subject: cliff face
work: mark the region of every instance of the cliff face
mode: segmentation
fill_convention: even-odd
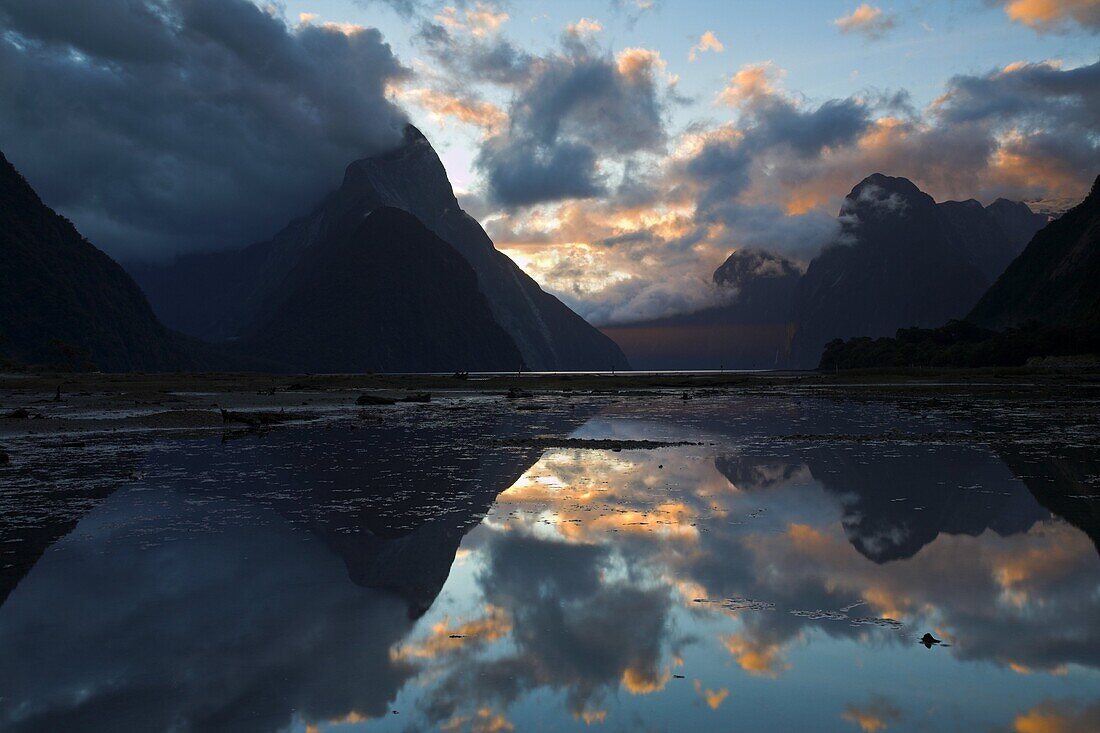
[[[945,210],[907,179],[874,174],[857,185],[847,197],[841,211],[842,231],[839,240],[811,262],[800,285],[798,303],[799,328],[794,347],[795,366],[816,368],[825,344],[836,338],[892,336],[899,328],[937,326],[966,314],[989,284],[991,265],[976,253],[997,245],[992,240],[977,248],[960,231],[977,228],[971,216],[949,205]]]
[[[1072,328],[1094,328],[1100,324],[1100,177],[1084,201],[1037,233],[1020,256],[1011,264],[976,305],[966,320],[986,327],[998,329],[1033,321],[1049,326]]]
[[[81,236],[71,223],[46,206],[8,160],[0,153],[0,354],[31,364],[49,364],[71,369],[94,368],[106,371],[149,370],[174,370],[188,365],[177,339],[159,323],[140,289],[120,265]]]
[[[518,370],[523,361],[513,341],[492,316],[485,298],[478,289],[476,273],[460,255],[412,216],[398,209],[380,206],[360,221],[344,220],[342,228],[331,228],[288,275],[261,320],[247,330],[236,347],[291,368],[309,371],[440,372],[475,368],[501,371]]]

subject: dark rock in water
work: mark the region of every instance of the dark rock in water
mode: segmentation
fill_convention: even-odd
[[[18,408],[3,416],[4,418],[9,419],[26,419],[30,417],[30,414],[28,410],[24,408]]]
[[[508,399],[529,398],[533,396],[531,392],[517,387],[510,387],[505,396]]]
[[[256,324],[268,321],[281,293],[293,285],[297,269],[310,266],[320,245],[353,232],[372,213],[387,207],[410,214],[463,260],[474,276],[473,289],[481,295],[492,320],[503,330],[512,347],[455,352],[451,361],[429,370],[452,372],[456,367],[483,370],[514,370],[522,365],[535,370],[624,369],[629,365],[616,345],[554,297],[545,292],[510,259],[498,251],[477,222],[459,207],[439,157],[419,131],[408,125],[403,145],[387,153],[350,163],[341,186],[308,215],[294,221],[268,241],[236,251],[183,257],[167,267],[131,266],[158,313],[171,326],[201,338],[224,340],[255,330]],[[438,281],[454,275],[458,269],[450,259],[438,254],[430,257],[401,252],[395,243],[394,255],[365,255],[362,268],[406,267],[410,277],[402,283],[407,300],[441,301],[449,292],[437,292]],[[406,329],[406,337],[426,341],[450,332],[426,314],[415,329]],[[315,294],[314,308],[347,306],[347,293],[324,289]],[[385,309],[359,313],[361,326],[397,317],[399,313]],[[394,355],[387,370],[414,371]],[[459,328],[454,334],[459,340],[466,331]],[[400,262],[405,254],[416,262]]]
[[[265,427],[285,422],[292,417],[284,413],[258,411],[242,412],[233,412],[222,409],[221,412],[222,419],[224,424],[237,423],[242,424],[252,427]]]
[[[382,396],[367,394],[362,394],[356,399],[356,404],[360,406],[383,406],[394,405],[397,399]]]
[[[10,464],[11,460],[9,454],[1,450],[0,451],[0,466],[5,466]]]
[[[397,401],[408,403],[427,403],[431,401],[431,393],[415,393],[404,396]]]

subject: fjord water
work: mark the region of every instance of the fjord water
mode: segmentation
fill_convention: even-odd
[[[27,566],[0,607],[0,727],[12,730],[332,730],[337,731],[726,730],[1095,730],[1100,717],[1100,571],[1096,451],[1085,445],[1019,440],[1018,427],[1046,420],[1042,410],[991,408],[1009,440],[975,440],[964,408],[817,397],[717,396],[691,400],[666,396],[538,398],[539,410],[520,411],[498,399],[456,397],[257,436],[169,442],[130,462],[102,501],[76,513],[58,510],[57,542],[4,555],[6,564]],[[539,435],[677,442],[661,448],[534,447],[526,438]],[[919,643],[926,632],[942,643]]]

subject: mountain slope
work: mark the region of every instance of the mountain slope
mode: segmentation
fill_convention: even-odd
[[[473,269],[492,314],[516,344],[528,369],[589,369],[626,368],[626,359],[615,344],[539,286],[506,256],[499,252],[477,222],[459,207],[439,157],[419,131],[409,125],[402,145],[387,153],[357,161],[348,166],[342,184],[310,214],[294,221],[270,240],[236,252],[201,255],[181,259],[167,268],[134,267],[133,271],[168,324],[201,338],[224,339],[239,335],[267,317],[286,278],[330,232],[342,230],[383,205],[409,212],[441,239],[458,251]]]
[[[1100,325],[1100,178],[1097,178],[1087,198],[1080,204],[1041,230],[984,295],[966,319],[989,328],[1001,329],[1034,320],[1048,326],[1075,328],[1094,328]]]
[[[173,370],[190,364],[178,339],[159,323],[137,284],[117,263],[82,237],[69,221],[48,208],[6,158],[0,152],[0,353],[28,364],[51,364],[71,368],[95,367],[107,371],[146,370]]]
[[[942,212],[933,199],[907,180],[875,174],[865,179],[850,192],[841,210],[842,230],[839,240],[811,262],[800,284],[798,302],[799,328],[794,347],[795,366],[816,368],[825,344],[836,338],[893,335],[899,327],[935,327],[967,313],[991,281],[976,263],[976,256],[960,240],[958,219]]]
[[[238,347],[245,352],[285,363],[291,368],[312,371],[395,371],[516,370],[523,361],[510,336],[498,325],[477,285],[476,273],[460,255],[406,211],[381,206],[357,224],[349,221],[344,229],[330,231],[287,277],[279,300],[264,319],[246,331]]]

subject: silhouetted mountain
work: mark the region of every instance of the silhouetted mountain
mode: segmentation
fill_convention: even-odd
[[[983,259],[996,251],[994,232],[968,204],[941,206],[906,179],[874,174],[855,186],[841,208],[842,226],[840,238],[812,261],[801,283],[798,301],[799,328],[794,347],[794,364],[806,368],[817,367],[824,345],[835,338],[893,335],[899,327],[935,327],[966,314],[989,284],[993,265]],[[979,232],[982,241],[969,246],[966,236]]]
[[[1023,252],[997,280],[968,316],[968,320],[986,327],[999,329],[1034,320],[1046,326],[1093,329],[1100,324],[1100,177],[1085,200],[1036,234]]]
[[[238,251],[182,257],[167,267],[135,266],[133,270],[149,296],[154,308],[170,326],[199,337],[220,341],[252,332],[270,319],[292,272],[311,257],[316,245],[339,233],[342,237],[370,212],[385,206],[409,212],[467,260],[493,316],[514,343],[529,369],[599,369],[627,367],[626,359],[616,345],[540,287],[507,257],[498,251],[477,222],[459,207],[439,157],[416,127],[407,126],[404,143],[393,151],[351,163],[340,186],[310,214],[292,222],[272,239]],[[491,368],[512,355],[495,354],[485,362],[465,362],[469,369]],[[416,292],[431,296],[420,285]]]
[[[1018,256],[1036,232],[1048,223],[1048,216],[1033,213],[1025,204],[999,199],[988,207],[983,207],[978,201],[971,199],[963,202],[947,201],[936,205],[954,230],[954,239],[966,254],[969,262],[975,266],[992,282],[1003,272],[1010,262]]]
[[[344,219],[339,227],[332,227],[284,279],[270,307],[243,336],[239,346],[245,352],[284,362],[290,368],[311,371],[442,371],[472,368],[495,370],[517,370],[523,362],[514,342],[495,320],[477,285],[477,276],[465,259],[407,212],[383,206],[370,212],[363,220]]]
[[[713,281],[729,300],[724,304],[689,313],[623,325],[608,326],[601,329],[622,347],[635,369],[770,368],[783,365],[788,355],[794,318],[795,299],[801,271],[794,263],[779,255],[761,249],[745,248],[733,252],[713,274]]]
[[[188,363],[180,342],[159,323],[137,284],[117,263],[81,236],[70,222],[46,206],[6,158],[0,152],[0,353],[27,364],[42,364],[74,369],[95,368],[108,371],[177,369]]]

